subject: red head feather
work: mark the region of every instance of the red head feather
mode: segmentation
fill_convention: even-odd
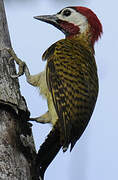
[[[79,6],[77,7],[71,7],[73,8],[77,11],[83,15],[87,18],[88,22],[90,25],[90,30],[92,34],[92,44],[94,44],[98,39],[101,35],[103,31],[102,30],[102,26],[100,21],[94,12],[88,8]]]

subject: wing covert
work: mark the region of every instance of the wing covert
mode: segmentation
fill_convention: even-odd
[[[67,41],[65,46],[64,41],[60,41],[55,47],[52,55],[47,58],[46,76],[48,87],[52,95],[53,102],[59,119],[58,119],[60,127],[61,139],[62,144],[63,148],[67,147],[71,143],[73,147],[76,141],[81,135],[85,129],[89,121],[94,108],[97,96],[98,88],[98,83],[96,66],[93,54],[87,49],[80,44],[78,46],[74,43],[70,45],[67,43],[71,43],[71,41]]]

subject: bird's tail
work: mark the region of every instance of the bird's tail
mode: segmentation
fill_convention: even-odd
[[[36,167],[38,178],[40,180],[44,180],[44,174],[47,168],[52,161],[55,157],[56,155],[59,151],[61,147],[60,138],[60,133],[56,124],[50,132],[45,141],[41,146],[38,152],[36,160]]]

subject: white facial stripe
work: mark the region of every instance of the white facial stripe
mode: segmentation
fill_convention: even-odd
[[[79,26],[81,34],[82,33],[88,28],[88,23],[87,18],[75,10],[71,8],[66,8],[62,10],[61,14],[57,14],[56,16],[61,20],[66,21],[73,24],[77,26]],[[71,15],[69,16],[64,16],[63,13],[64,10],[68,10],[67,9],[71,11]]]

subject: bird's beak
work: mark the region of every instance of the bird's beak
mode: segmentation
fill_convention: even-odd
[[[41,21],[46,22],[53,25],[57,27],[58,25],[58,17],[57,19],[56,14],[52,15],[47,15],[39,16],[35,16],[34,18]]]
[[[63,33],[67,35],[67,33],[61,26],[61,22],[60,24],[61,20],[60,21],[56,14],[53,15],[47,15],[39,16],[35,16],[34,18],[41,21],[46,22],[53,25],[54,26],[63,32]]]

